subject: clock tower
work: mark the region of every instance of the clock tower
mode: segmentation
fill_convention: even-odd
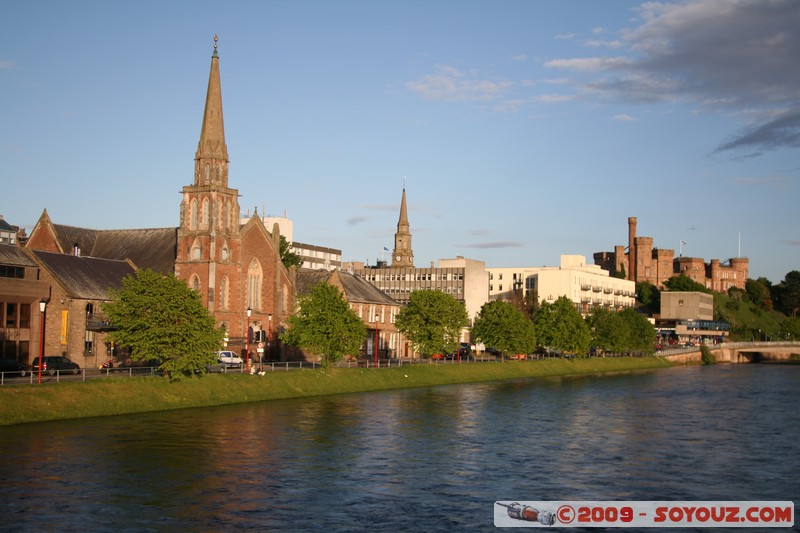
[[[395,235],[395,240],[394,249],[392,255],[392,268],[405,267],[413,268],[413,253],[411,243],[412,238],[408,221],[406,197],[406,192],[404,186],[402,196],[400,214]]]

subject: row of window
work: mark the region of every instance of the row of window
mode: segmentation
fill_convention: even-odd
[[[210,219],[211,215],[211,211],[208,198],[204,198],[198,209],[198,201],[193,198],[189,203],[188,223],[189,229],[205,229],[209,228],[211,224]],[[231,201],[220,203],[216,220],[216,227],[220,229],[237,229],[238,223]]]
[[[0,277],[20,279],[24,279],[24,267],[15,266],[7,265],[0,265]]]
[[[372,282],[389,281],[406,281],[410,282],[429,281],[464,281],[464,275],[462,271],[461,273],[451,273],[433,274],[429,273],[405,274],[388,274],[384,275],[376,274],[368,274],[364,275],[365,279]]]
[[[30,303],[0,302],[0,326],[9,329],[26,329],[30,328],[31,307]]]

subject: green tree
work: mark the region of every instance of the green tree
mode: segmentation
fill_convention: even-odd
[[[625,352],[640,352],[646,354],[651,354],[655,351],[656,331],[654,327],[644,315],[631,308],[627,308],[619,313],[620,317],[625,325]]]
[[[130,348],[132,360],[142,362],[154,360],[159,362],[160,367],[173,381],[206,369],[207,364],[212,364],[217,360],[213,352],[220,349],[223,336],[223,330],[215,327],[215,320],[203,304],[199,294],[189,288],[185,282],[172,275],[164,275],[146,269],[137,271],[135,276],[125,276],[120,289],[110,291],[111,301],[101,304],[101,309],[116,328],[108,335],[111,341]]]
[[[408,304],[399,312],[396,318],[396,325],[399,331],[413,343],[415,350],[425,355],[452,352],[457,348],[461,332],[469,323],[468,315],[463,303],[457,300],[450,295],[437,290],[419,290],[411,293]]]
[[[587,317],[586,321],[590,331],[591,338],[590,345],[607,352],[616,353],[621,353],[625,351],[627,346],[626,340],[627,334],[626,325],[618,312],[603,308],[593,310],[592,314]]]
[[[781,322],[779,335],[781,340],[794,341],[800,341],[800,317],[787,317]]]
[[[298,311],[287,319],[289,327],[281,336],[282,340],[288,344],[299,347],[308,352],[321,357],[322,364],[326,367],[330,364],[340,360],[343,356],[357,354],[367,336],[366,326],[349,305],[338,288],[325,282],[315,285],[307,295],[301,296],[298,300]]]
[[[707,288],[703,285],[693,280],[684,274],[679,274],[681,275],[674,276],[668,279],[664,284],[668,290],[676,292],[702,292],[711,294],[713,291]]]
[[[537,314],[534,322],[537,340],[540,345],[570,353],[584,355],[588,353],[590,338],[589,328],[572,301],[565,296],[561,296],[553,303],[543,302]]]
[[[787,315],[796,316],[800,310],[800,271],[795,270],[788,273],[783,281],[775,288],[778,295],[779,310]]]
[[[656,286],[647,281],[636,282],[636,292],[638,301],[650,312],[657,313],[660,311],[660,292]]]
[[[746,280],[745,287],[745,293],[750,301],[760,308],[770,312],[773,308],[773,304],[770,291],[770,283],[767,279],[762,277],[756,280],[750,279]]]
[[[298,268],[302,266],[303,260],[299,255],[291,251],[291,243],[289,243],[283,235],[280,235],[280,247],[279,251],[282,262],[287,269],[294,267]]]
[[[483,305],[477,317],[471,330],[471,339],[479,341],[504,353],[514,354],[519,353],[532,353],[536,347],[536,342],[533,322],[527,318],[524,313],[510,303],[501,301],[492,301]]]
[[[526,291],[524,297],[522,295],[522,289],[520,288],[514,290],[509,301],[512,305],[520,311],[530,320],[532,320],[539,306],[537,291],[534,289],[530,289]]]

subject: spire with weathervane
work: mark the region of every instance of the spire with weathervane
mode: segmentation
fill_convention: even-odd
[[[229,162],[227,149],[225,141],[219,63],[219,59],[217,51],[218,37],[215,35],[206,102],[200,138],[195,158],[195,173],[194,186],[213,185],[228,187],[228,170]]]
[[[178,277],[187,281],[189,285],[200,293],[209,310],[234,308],[233,292],[229,289],[236,276],[238,255],[240,248],[238,190],[228,187],[228,174],[229,160],[225,141],[219,63],[219,57],[217,52],[218,38],[215,34],[205,106],[199,142],[196,154],[193,184],[183,187],[175,269]]]
[[[400,214],[395,235],[395,243],[392,258],[392,268],[403,267],[408,267],[413,268],[413,253],[411,244],[412,238],[408,219],[405,184],[404,184],[401,201]]]

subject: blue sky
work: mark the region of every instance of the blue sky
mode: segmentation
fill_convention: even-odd
[[[55,223],[105,229],[178,226],[180,188],[191,183],[215,32],[218,36],[226,137],[230,158],[230,187],[239,188],[241,209],[287,215],[294,221],[294,240],[342,249],[344,260],[376,262],[385,247],[392,249],[405,177],[416,266],[459,255],[484,261],[491,267],[558,265],[560,254],[591,255],[627,243],[627,217],[638,217],[638,235],[653,237],[655,246],[688,256],[721,259],[750,257],[751,275],[779,283],[789,271],[800,269],[800,224],[797,220],[800,164],[800,2],[712,1],[648,3],[621,0],[607,1],[206,1],[131,2],[6,0],[0,25],[0,177],[0,212],[9,223],[31,228],[46,207]]]

